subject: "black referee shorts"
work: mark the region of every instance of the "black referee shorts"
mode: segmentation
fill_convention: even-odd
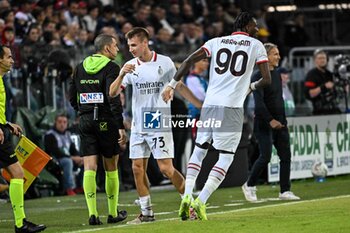
[[[14,151],[14,148],[10,138],[11,134],[10,130],[4,125],[0,125],[0,127],[4,134],[4,140],[3,144],[0,144],[0,168],[5,168],[17,162],[18,160]]]
[[[120,148],[118,143],[119,135],[119,130],[117,126],[116,121],[111,117],[100,117],[98,121],[93,120],[93,114],[85,114],[80,117],[79,127],[79,131],[81,139],[81,147],[80,145],[81,156],[96,155],[101,155],[107,158],[110,158],[115,155],[119,154]]]

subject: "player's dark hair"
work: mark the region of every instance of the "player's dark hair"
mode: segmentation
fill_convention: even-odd
[[[126,35],[126,38],[129,39],[130,39],[136,36],[140,38],[142,40],[146,39],[149,40],[149,33],[147,29],[140,27],[135,27],[129,31]]]
[[[233,31],[245,31],[245,27],[253,20],[253,15],[247,12],[241,12],[237,17],[233,24]]]

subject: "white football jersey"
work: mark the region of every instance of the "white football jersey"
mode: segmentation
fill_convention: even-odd
[[[202,47],[206,52],[208,57],[211,57],[210,71],[209,76],[209,83],[204,105],[216,105],[235,108],[242,108],[243,106],[250,83],[251,76],[255,64],[263,63],[268,61],[267,54],[263,44],[258,40],[249,36],[247,33],[241,32],[236,32],[228,36],[214,38],[206,42]]]
[[[144,129],[144,110],[150,110],[148,109],[159,110],[163,114],[171,115],[170,106],[170,100],[166,104],[162,99],[161,94],[163,90],[174,76],[176,72],[175,65],[169,57],[154,52],[151,61],[147,62],[143,62],[137,58],[135,58],[127,62],[127,64],[135,64],[135,72],[126,74],[121,86],[132,85],[132,119],[132,131],[136,133],[151,132]]]

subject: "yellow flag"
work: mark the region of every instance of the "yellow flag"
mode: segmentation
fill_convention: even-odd
[[[35,179],[46,165],[52,158],[46,153],[26,137],[22,134],[21,138],[16,147],[15,150],[16,155],[24,171],[24,194]],[[6,180],[10,181],[10,175],[3,169],[3,175]]]

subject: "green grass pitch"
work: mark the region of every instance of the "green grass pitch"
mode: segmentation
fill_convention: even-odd
[[[100,217],[104,224],[99,226],[89,226],[87,209],[83,195],[45,198],[33,200],[28,200],[24,203],[28,220],[38,223],[43,223],[47,225],[46,232],[99,232],[107,233],[111,232],[126,233],[136,232],[140,233],[145,232],[159,233],[206,232],[224,233],[229,232],[250,232],[254,233],[295,232],[326,232],[343,233],[350,232],[350,174],[336,177],[328,177],[325,182],[321,183],[316,182],[312,179],[292,181],[292,191],[303,199],[299,201],[283,201],[277,200],[279,190],[279,186],[270,184],[258,186],[257,196],[261,201],[257,203],[246,203],[240,187],[218,189],[208,201],[208,221],[181,221],[177,216],[177,212],[180,202],[180,197],[174,189],[162,190],[152,190],[151,194],[156,218],[156,222],[132,226],[126,225],[125,223],[111,224],[106,224],[107,210],[107,203],[104,193],[98,193],[98,209]],[[131,220],[136,217],[139,212],[139,207],[133,204],[137,196],[136,191],[120,192],[120,204],[119,209],[126,209],[129,214],[127,220]],[[9,203],[0,203],[0,233],[14,232],[14,224],[12,211]]]

